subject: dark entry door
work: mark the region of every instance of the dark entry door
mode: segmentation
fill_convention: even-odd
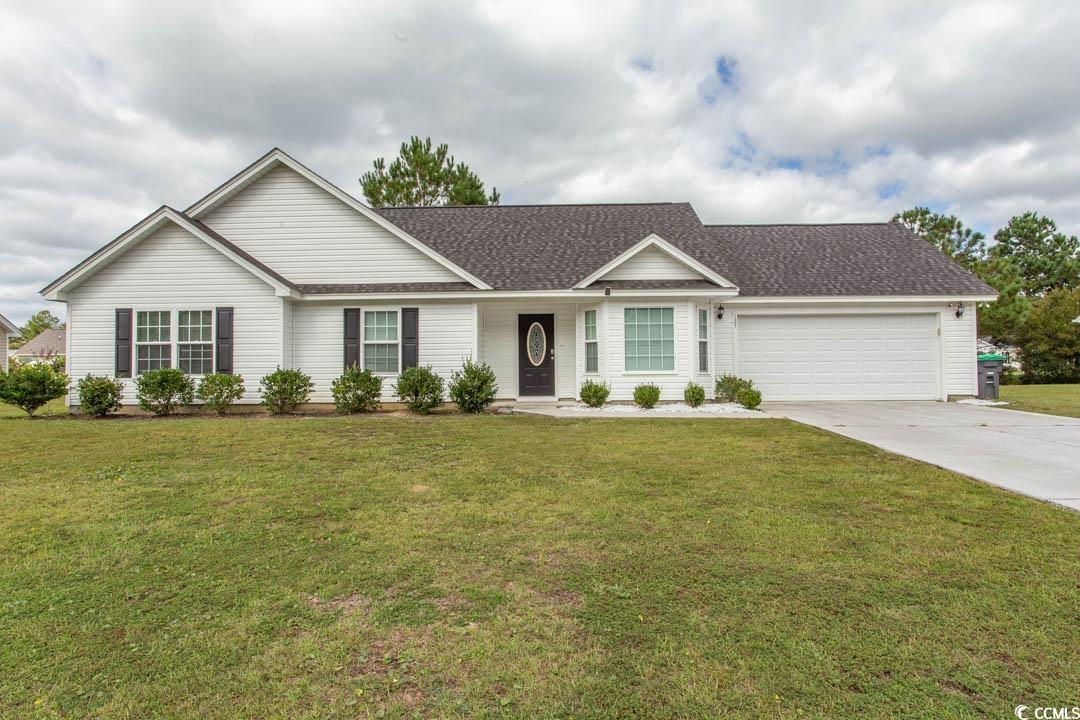
[[[519,395],[555,396],[554,333],[554,314],[521,314],[519,318]]]

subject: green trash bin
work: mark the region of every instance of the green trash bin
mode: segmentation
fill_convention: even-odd
[[[999,388],[1004,365],[1004,355],[997,353],[984,353],[978,355],[978,398],[986,400],[997,400],[999,396]]]

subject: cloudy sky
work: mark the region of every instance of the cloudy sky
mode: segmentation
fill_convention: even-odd
[[[359,196],[358,176],[412,133],[449,143],[452,152],[503,193],[503,203],[690,200],[706,222],[887,220],[895,211],[921,203],[947,210],[990,233],[1013,213],[1032,209],[1049,214],[1070,234],[1080,230],[1080,2],[699,2],[507,2],[257,2],[246,3],[66,2],[4,0],[0,19],[0,312],[19,323],[45,304],[38,289],[163,203],[182,208],[275,145]]]

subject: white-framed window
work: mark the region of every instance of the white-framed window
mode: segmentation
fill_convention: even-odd
[[[136,316],[136,374],[140,374],[153,370],[171,367],[172,350],[171,339],[171,311],[155,311],[137,311]]]
[[[585,373],[594,374],[599,372],[599,351],[597,317],[597,310],[592,309],[584,311],[584,319]]]
[[[697,313],[697,339],[698,361],[698,371],[702,374],[708,373],[709,364],[708,360],[709,356],[709,310],[705,308],[698,308]]]
[[[672,372],[675,368],[674,325],[674,309],[670,307],[624,308],[624,369],[628,372]]]
[[[384,310],[368,311],[364,310],[363,315],[363,367],[376,373],[387,374],[395,374],[399,372],[400,343],[399,322],[399,312],[395,310]]]
[[[208,310],[180,310],[178,314],[177,337],[177,347],[178,367],[187,374],[202,375],[214,373],[213,311]]]

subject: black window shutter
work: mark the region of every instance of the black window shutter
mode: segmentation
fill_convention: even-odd
[[[361,359],[360,350],[361,312],[360,308],[344,308],[344,366],[346,370],[354,364],[359,366]]]
[[[418,366],[418,308],[402,308],[402,369]]]
[[[116,318],[115,335],[115,377],[124,378],[130,378],[132,374],[132,328],[133,312],[131,308],[126,309],[116,309],[115,314]]]
[[[217,318],[216,327],[216,346],[215,350],[216,366],[216,373],[232,374],[233,370],[234,324],[234,311],[232,307],[216,307]]]

